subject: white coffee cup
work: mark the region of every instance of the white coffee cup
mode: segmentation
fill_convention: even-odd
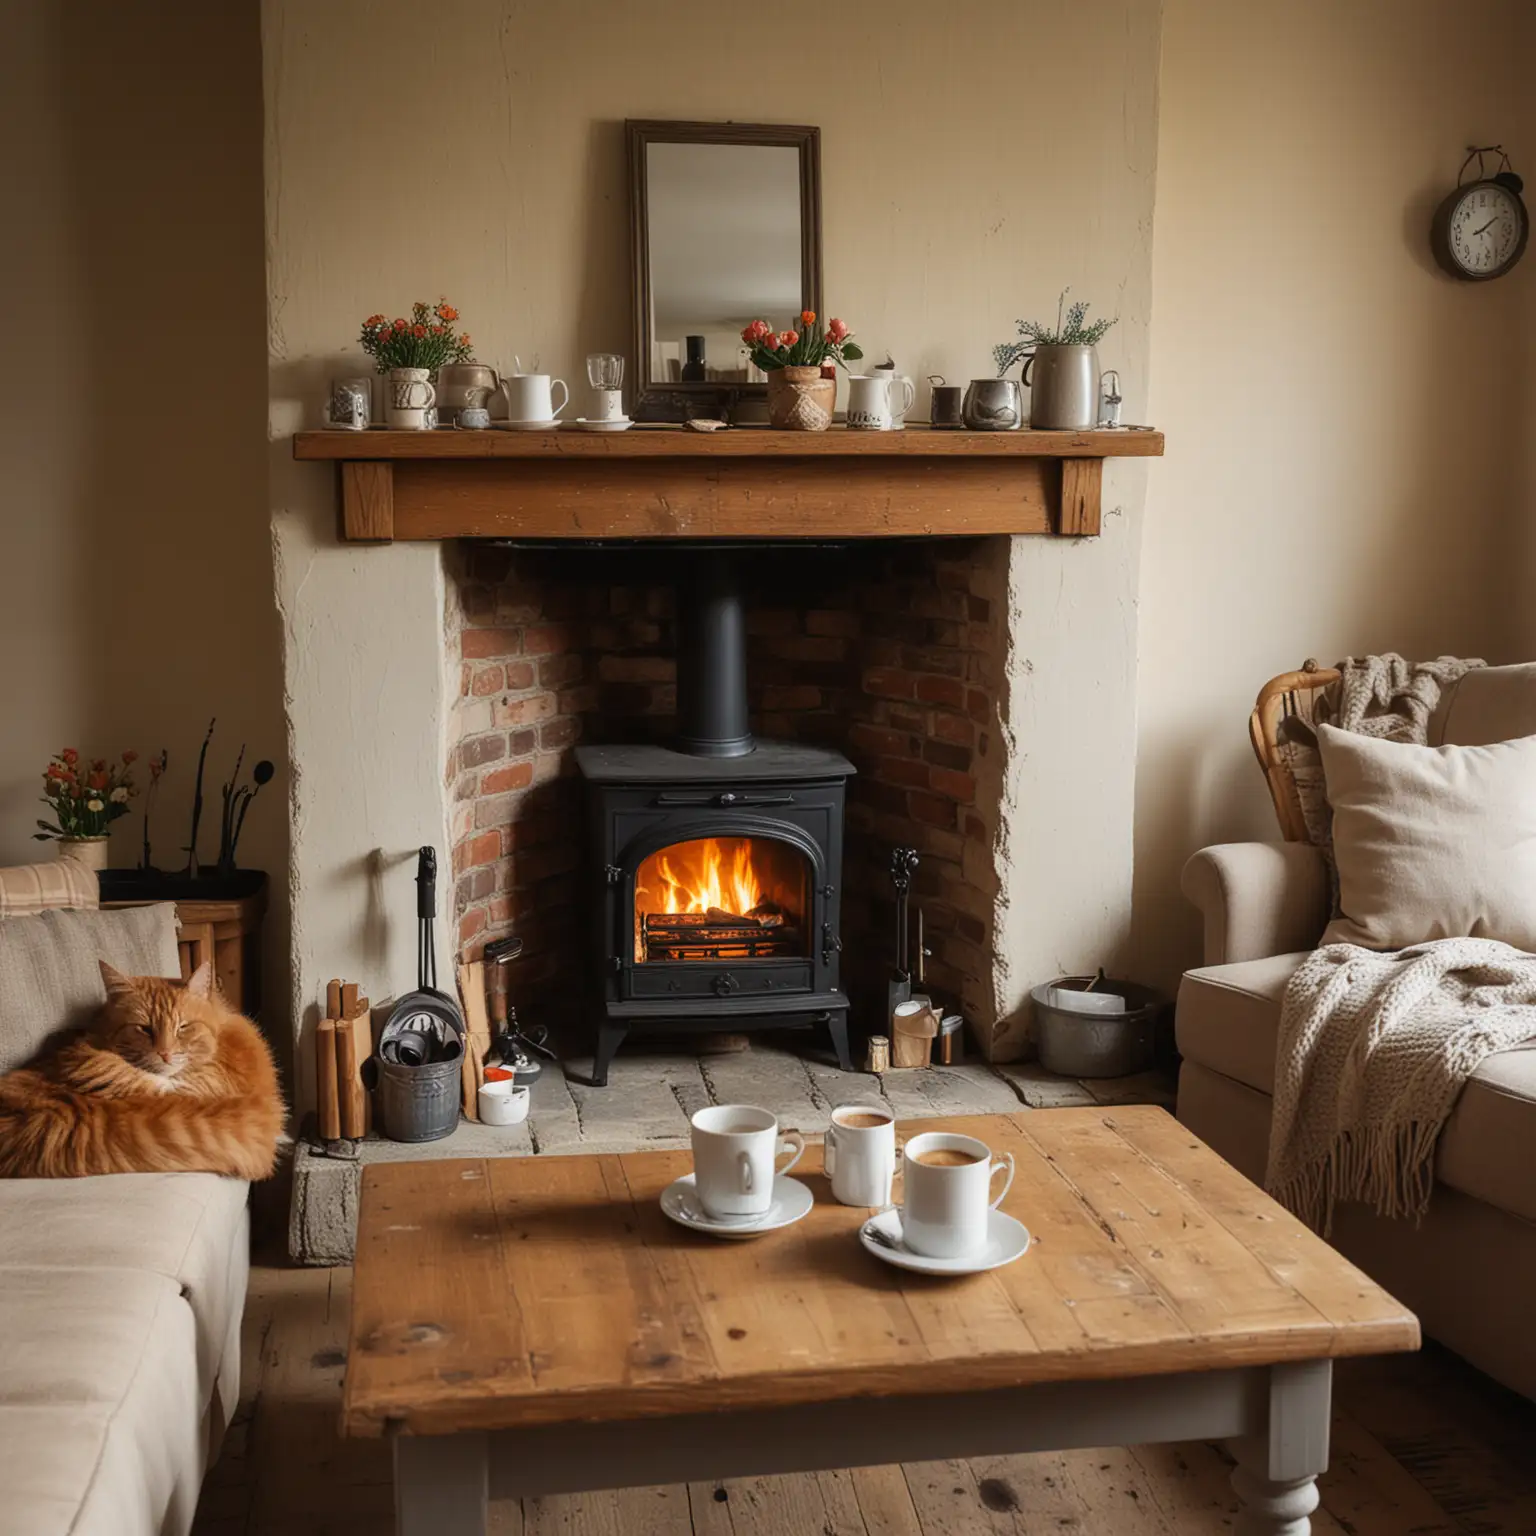
[[[691,1117],[691,1135],[697,1196],[708,1215],[720,1220],[745,1220],[765,1214],[772,1204],[774,1178],[792,1169],[804,1153],[804,1139],[796,1131],[780,1136],[776,1117],[770,1111],[751,1105],[716,1105],[698,1111]],[[777,1157],[786,1150],[793,1154],[781,1168],[775,1168]]]
[[[892,421],[892,430],[903,430],[905,425],[905,414],[911,409],[915,399],[916,389],[913,380],[889,370],[882,369],[877,371],[883,373],[888,379]]]
[[[915,390],[910,380],[883,373],[849,376],[849,401],[846,412],[847,427],[857,430],[888,431],[893,430],[896,418],[910,408],[915,397]],[[893,392],[898,384],[902,386],[900,393],[904,402],[898,411],[893,411]]]
[[[937,1258],[964,1258],[981,1250],[987,1242],[989,1212],[1000,1204],[1014,1180],[1014,1158],[1007,1152],[994,1159],[988,1146],[975,1138],[954,1133],[930,1132],[911,1138],[904,1148],[902,1222],[904,1244],[915,1253]],[[966,1159],[946,1166],[923,1162],[922,1157],[938,1153]],[[1007,1171],[1003,1187],[994,1200],[990,1194],[995,1173]]]
[[[896,1139],[894,1117],[883,1107],[853,1104],[835,1108],[824,1141],[824,1165],[835,1198],[843,1204],[864,1207],[883,1207],[889,1205],[896,1168]],[[878,1120],[877,1124],[858,1124],[860,1120]]]
[[[569,398],[568,388],[563,380],[539,373],[515,373],[502,375],[500,388],[508,403],[508,421],[529,423],[553,421],[565,407]],[[556,384],[561,390],[562,398],[558,407],[553,406],[552,389]]]

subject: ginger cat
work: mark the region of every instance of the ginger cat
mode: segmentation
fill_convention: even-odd
[[[124,1172],[201,1171],[261,1180],[272,1174],[285,1116],[270,1050],[255,1025],[226,1005],[213,986],[212,965],[205,963],[185,983],[159,978],[129,977],[100,962],[108,998],[87,1031],[28,1065],[0,1077],[0,1177],[68,1177]]]

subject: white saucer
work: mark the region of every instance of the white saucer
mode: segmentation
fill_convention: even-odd
[[[990,1211],[986,1246],[977,1253],[957,1258],[936,1258],[915,1253],[903,1246],[900,1209],[890,1208],[869,1219],[859,1229],[859,1240],[867,1252],[897,1267],[930,1275],[965,1275],[984,1272],[1004,1266],[1023,1256],[1031,1244],[1030,1232],[1019,1221],[1000,1211]],[[898,1245],[895,1249],[884,1246],[867,1235],[873,1227]]]
[[[557,419],[552,418],[542,421],[524,421],[494,420],[491,425],[498,430],[523,431],[548,431],[558,429],[562,424]]]
[[[704,1210],[695,1189],[695,1174],[689,1173],[675,1181],[662,1192],[660,1203],[664,1214],[681,1226],[726,1239],[745,1239],[788,1226],[802,1219],[813,1207],[813,1196],[808,1187],[793,1178],[781,1175],[775,1177],[771,1205],[765,1214],[727,1221],[715,1218]]]
[[[600,419],[578,418],[561,424],[568,430],[595,432],[618,432],[627,430],[635,423],[625,416],[620,418]]]

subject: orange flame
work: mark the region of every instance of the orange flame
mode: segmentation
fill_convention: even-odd
[[[660,882],[660,906],[651,908],[667,913],[702,913],[715,909],[741,916],[753,910],[762,901],[762,888],[752,862],[751,845],[747,840],[731,840],[735,845],[728,858],[719,839],[709,838],[674,847],[658,857],[655,872]],[[676,865],[670,856],[679,854]]]

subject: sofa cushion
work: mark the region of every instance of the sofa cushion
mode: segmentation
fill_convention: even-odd
[[[48,909],[74,908],[95,909],[99,907],[99,884],[96,873],[77,860],[66,857],[40,863],[0,868],[0,919],[33,914]]]
[[[1449,1186],[1523,1219],[1536,1222],[1536,1180],[1529,1171],[1536,1166],[1536,1048],[1528,1047],[1489,1056],[1468,1082],[1440,1137],[1435,1175]],[[1293,954],[1264,960],[1204,968],[1187,972],[1180,987],[1176,1019],[1177,1044],[1187,1060],[1269,1095],[1274,1092],[1274,1056],[1285,984],[1306,955]]]
[[[1508,666],[1471,669],[1445,691],[1430,726],[1430,744],[1486,745],[1536,734],[1536,662]]]
[[[1323,725],[1318,737],[1333,815],[1332,832],[1341,913],[1325,931],[1323,943],[1346,942],[1385,952],[1440,938],[1467,936],[1501,940],[1527,952],[1536,951],[1536,736],[1482,746],[1425,746],[1377,739]]]
[[[137,1270],[173,1281],[190,1306],[195,1323],[199,1402],[208,1400],[220,1368],[227,1338],[244,1296],[230,1297],[231,1251],[246,1242],[246,1181],[199,1173],[117,1175],[57,1180],[0,1180],[0,1289],[14,1267],[30,1271]]]
[[[75,1270],[10,1268],[0,1284],[0,1536],[154,1536],[187,1529],[202,1472],[203,1440],[195,1375],[192,1315],[173,1280],[144,1271],[103,1268]]]
[[[62,1030],[83,1025],[106,997],[97,962],[103,958],[128,975],[180,976],[175,905],[163,903],[113,910],[52,910],[0,920],[0,1072],[8,1071],[33,1057],[49,1037]]]

